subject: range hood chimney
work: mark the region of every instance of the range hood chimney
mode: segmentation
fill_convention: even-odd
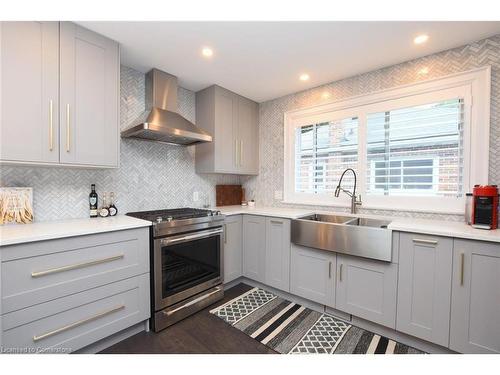
[[[190,145],[203,142],[212,142],[212,136],[204,130],[199,128],[177,112],[177,77],[156,69],[153,69],[146,74],[145,89],[145,106],[146,110],[134,123],[134,125],[122,131],[121,138],[134,138],[165,143],[183,145]]]

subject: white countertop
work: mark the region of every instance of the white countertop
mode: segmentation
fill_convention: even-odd
[[[487,230],[474,228],[464,222],[457,222],[438,220],[403,218],[395,218],[388,227],[390,229],[396,231],[411,232],[423,234],[443,236],[484,241],[495,242],[500,242],[500,230]]]
[[[270,207],[256,206],[252,207],[246,206],[235,205],[233,206],[225,206],[217,207],[216,209],[221,211],[221,213],[227,216],[242,214],[276,217],[294,219],[302,216],[311,215],[317,211],[312,210],[296,209],[290,208]]]
[[[409,218],[383,217],[375,215],[367,215],[361,214],[353,215],[344,212],[308,210],[302,209],[255,206],[257,207],[225,206],[216,208],[223,214],[228,216],[241,214],[245,214],[294,219],[315,213],[324,213],[342,215],[386,219],[393,220],[387,228],[391,230],[468,239],[495,242],[500,242],[500,230],[486,230],[476,229],[461,222]],[[0,226],[0,246],[12,245],[22,243],[92,234],[150,226],[151,222],[123,215],[109,218],[77,219],[44,222],[29,224]]]
[[[408,218],[390,217],[374,215],[358,214],[353,215],[345,212],[340,212],[320,210],[310,210],[287,208],[254,206],[256,207],[232,206],[216,207],[223,214],[228,216],[240,214],[246,214],[277,217],[293,219],[315,213],[372,218],[377,219],[386,219],[391,220],[391,224],[387,228],[394,231],[411,232],[430,235],[434,235],[477,240],[493,242],[500,242],[500,229],[494,230],[490,230],[476,229],[462,222],[458,222],[438,220]]]
[[[56,221],[41,222],[37,223],[0,226],[0,246],[12,245],[22,243],[53,239],[115,231],[151,226],[151,222],[123,215],[119,215],[114,217],[102,218],[73,219]]]

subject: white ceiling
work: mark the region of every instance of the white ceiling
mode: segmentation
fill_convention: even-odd
[[[500,33],[500,22],[331,22],[78,22],[83,26],[114,39],[120,43],[122,63],[143,72],[155,67],[178,76],[180,86],[196,91],[213,84],[217,84],[254,100],[261,102],[351,76],[455,47],[496,34]],[[415,46],[412,39],[420,33],[427,33],[430,38],[425,45]],[[209,60],[202,57],[200,52],[203,45],[214,48],[214,56]],[[304,72],[309,73],[311,78],[306,82],[299,81],[298,76]]]

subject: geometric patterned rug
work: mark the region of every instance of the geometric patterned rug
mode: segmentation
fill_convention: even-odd
[[[253,288],[228,302],[209,311],[229,324],[274,350],[283,354],[423,354],[423,352],[392,340],[354,326],[328,314],[320,313],[279,297],[268,291],[258,288]]]

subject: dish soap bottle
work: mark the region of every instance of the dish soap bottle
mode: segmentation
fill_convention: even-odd
[[[93,218],[98,217],[98,196],[95,190],[95,184],[91,184],[91,192],[89,195],[89,197],[90,217]]]
[[[109,216],[109,209],[107,205],[107,195],[105,191],[103,194],[103,196],[102,205],[99,211],[99,215],[102,217],[106,217]]]
[[[109,216],[116,216],[117,214],[117,209],[114,203],[114,192],[110,192],[110,197],[109,212]]]

